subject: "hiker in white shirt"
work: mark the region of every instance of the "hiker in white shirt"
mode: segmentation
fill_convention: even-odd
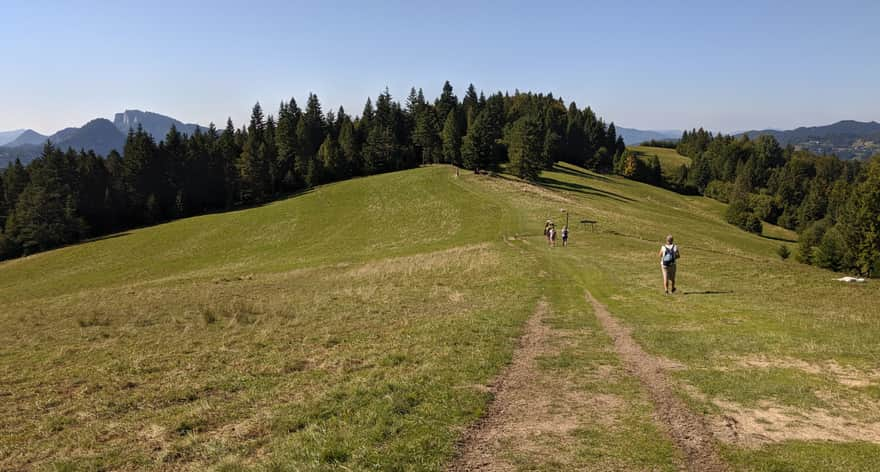
[[[663,278],[663,285],[665,294],[675,293],[676,261],[680,256],[678,245],[674,244],[674,240],[672,235],[666,236],[666,244],[660,247],[659,255],[661,262],[661,267]]]

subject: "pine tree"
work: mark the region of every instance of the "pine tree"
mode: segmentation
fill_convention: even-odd
[[[19,196],[27,186],[30,181],[30,177],[27,171],[18,158],[9,165],[3,175],[3,180],[4,198],[8,211],[14,209]]]
[[[129,215],[129,224],[135,224],[142,223],[148,196],[164,190],[167,186],[164,169],[158,154],[158,148],[153,140],[152,136],[146,133],[139,124],[136,131],[130,131],[124,148],[123,173],[124,192],[127,197],[126,207],[130,210]]]
[[[461,151],[462,167],[476,171],[489,168],[493,165],[494,143],[489,124],[490,119],[488,109],[484,109],[476,118],[471,128],[462,140]]]
[[[546,159],[543,155],[543,140],[541,125],[537,120],[527,116],[519,119],[514,124],[508,139],[508,151],[511,169],[514,174],[524,179],[531,181],[536,181],[542,168],[546,167]]]
[[[330,182],[346,178],[347,169],[344,160],[341,158],[338,143],[334,140],[332,136],[328,134],[318,151],[318,159],[321,163],[322,173],[321,177],[324,182]]]
[[[291,99],[290,104],[282,103],[280,107],[277,128],[275,135],[276,139],[277,158],[275,166],[276,171],[275,180],[276,187],[289,191],[295,189],[302,180],[295,172],[295,164],[299,148],[297,137],[297,126],[300,118],[295,100]]]
[[[434,111],[422,103],[416,111],[415,120],[415,128],[413,132],[413,142],[419,152],[422,164],[427,164],[440,162],[442,153],[442,146],[439,125]]]
[[[443,89],[441,94],[435,102],[435,108],[438,117],[438,121],[447,117],[451,111],[457,111],[458,103],[458,99],[453,93],[453,88],[447,80],[443,85]]]
[[[461,157],[461,143],[462,139],[461,132],[459,125],[454,113],[450,112],[445,118],[443,128],[441,133],[442,149],[442,156],[443,162],[452,164],[458,166],[462,166]]]
[[[310,93],[308,99],[305,110],[301,118],[305,125],[305,132],[308,133],[306,142],[301,140],[302,152],[308,156],[315,156],[319,147],[322,143],[325,135],[325,121],[321,106],[317,95]]]
[[[76,197],[73,187],[75,171],[73,162],[62,153],[47,142],[40,157],[29,165],[30,181],[18,197],[16,204],[6,223],[6,237],[25,255],[48,249],[77,240],[85,234],[86,230],[84,222],[76,213]]]
[[[585,163],[584,154],[584,150],[586,138],[584,132],[584,124],[582,112],[578,109],[576,104],[572,102],[569,107],[566,117],[566,126],[565,128],[563,160],[582,167]]]
[[[363,168],[357,136],[354,124],[350,119],[346,119],[342,124],[340,128],[339,140],[340,152],[343,159],[346,165],[346,174],[350,176],[359,175],[363,172]]]
[[[241,178],[241,201],[258,202],[266,201],[271,192],[270,184],[271,178],[269,164],[266,154],[265,137],[266,123],[265,123],[261,106],[258,102],[252,110],[251,119],[247,131],[247,135],[238,164],[239,173]]]
[[[230,207],[234,204],[238,197],[239,191],[239,174],[236,166],[237,160],[242,151],[237,144],[235,136],[235,129],[230,117],[227,121],[226,127],[219,137],[217,144],[217,153],[221,163],[223,183],[223,198],[226,208]]]

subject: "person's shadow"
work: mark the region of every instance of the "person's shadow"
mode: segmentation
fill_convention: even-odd
[[[731,294],[735,292],[731,291],[716,291],[710,290],[708,291],[692,291],[688,292],[686,291],[682,292],[682,295],[710,295]]]

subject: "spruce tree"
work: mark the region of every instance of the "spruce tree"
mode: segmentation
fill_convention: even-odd
[[[3,187],[7,209],[10,211],[15,207],[18,197],[27,186],[30,181],[30,177],[27,171],[21,162],[17,157],[14,162],[9,165],[3,175]]]
[[[457,111],[458,105],[458,99],[453,93],[453,88],[447,80],[443,86],[442,92],[435,103],[435,109],[437,113],[438,121],[441,119],[445,119],[451,111]]]
[[[514,174],[529,181],[536,181],[542,168],[546,167],[546,160],[543,154],[543,138],[541,124],[534,118],[528,116],[519,119],[514,124],[508,139],[508,151],[511,169]]]
[[[261,107],[258,102],[252,110],[251,119],[247,131],[247,135],[238,164],[239,173],[241,178],[241,200],[249,202],[261,202],[267,200],[271,190],[269,186],[271,179],[270,174],[269,163],[266,157],[265,134],[266,125]]]
[[[442,146],[439,126],[435,112],[428,106],[423,104],[416,110],[415,123],[415,128],[413,132],[413,142],[417,149],[422,163],[425,164],[436,163],[440,161],[442,152]]]
[[[295,164],[297,155],[299,151],[299,144],[297,138],[297,127],[299,120],[299,114],[297,113],[295,100],[291,99],[290,104],[282,103],[280,107],[277,128],[275,135],[276,139],[277,159],[275,165],[276,172],[275,179],[275,185],[283,190],[290,191],[296,188],[301,179],[295,172]]]
[[[239,174],[236,166],[238,157],[241,155],[241,150],[237,144],[235,136],[236,132],[230,117],[226,125],[217,142],[217,148],[218,157],[221,162],[223,185],[223,198],[226,208],[230,207],[237,201],[239,192]]]
[[[321,179],[325,182],[329,182],[346,178],[347,170],[344,162],[340,155],[338,143],[334,140],[332,136],[328,134],[318,151],[318,159],[321,163],[322,172]]]
[[[458,166],[462,166],[461,157],[461,143],[462,139],[461,132],[459,125],[454,113],[450,112],[445,118],[443,128],[441,133],[442,149],[442,156],[443,162],[452,164]]]
[[[489,125],[488,110],[484,110],[478,114],[471,128],[462,140],[461,152],[462,166],[465,168],[476,171],[488,169],[492,164],[493,160],[494,144],[490,131]]]
[[[360,158],[360,150],[358,145],[357,134],[353,123],[350,119],[346,119],[342,124],[340,128],[339,141],[340,152],[346,166],[346,173],[348,176],[361,175],[362,171],[362,162]]]

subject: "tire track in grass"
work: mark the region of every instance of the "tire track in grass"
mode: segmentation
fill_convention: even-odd
[[[548,351],[548,341],[551,335],[550,328],[542,322],[549,309],[548,303],[542,299],[538,304],[533,314],[527,322],[524,334],[520,337],[519,344],[513,355],[511,363],[496,379],[489,388],[493,398],[484,416],[467,430],[458,444],[458,455],[446,470],[451,471],[499,471],[512,470],[515,468],[499,456],[502,442],[526,438],[534,429],[552,425],[553,421],[536,421],[535,411],[529,412],[535,393],[535,381],[538,375],[536,360]]]
[[[593,306],[595,314],[603,328],[613,339],[615,350],[630,372],[637,377],[646,387],[655,409],[655,415],[684,457],[686,470],[704,472],[729,471],[729,467],[719,456],[715,447],[715,441],[710,429],[702,417],[692,412],[674,392],[671,383],[665,375],[663,364],[659,359],[646,353],[631,337],[629,328],[624,326],[599,302],[587,290],[586,298]]]

